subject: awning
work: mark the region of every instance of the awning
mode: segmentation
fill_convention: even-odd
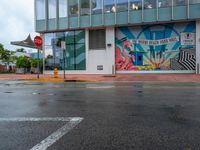
[[[17,41],[11,42],[11,45],[15,45],[18,46],[31,48],[38,49],[42,50],[42,47],[38,47],[36,46],[31,38],[30,33],[27,38],[25,40],[21,41]]]

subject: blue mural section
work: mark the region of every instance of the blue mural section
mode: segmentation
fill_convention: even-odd
[[[116,28],[116,50],[115,48],[116,54],[116,71],[129,70],[195,70],[195,60],[196,62],[194,44],[195,38],[196,26],[195,22],[186,22],[184,23],[176,23],[156,25],[149,25],[129,27],[124,27]],[[186,40],[190,41],[189,45],[184,44],[183,41],[184,36],[180,36],[187,34]]]

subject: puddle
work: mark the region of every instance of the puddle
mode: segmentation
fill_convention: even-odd
[[[15,92],[11,92],[7,91],[9,92],[3,92],[6,93],[11,94]]]
[[[35,95],[40,95],[42,93],[38,93],[35,92],[31,94]]]

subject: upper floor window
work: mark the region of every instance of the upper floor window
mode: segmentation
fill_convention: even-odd
[[[81,10],[80,11],[81,15],[89,15],[90,13],[90,0],[81,0]]]
[[[187,0],[174,0],[174,6],[182,6],[187,5]]]
[[[56,18],[56,0],[48,0],[48,17],[49,19]]]
[[[128,0],[117,0],[117,10],[118,12],[127,11],[128,9]]]
[[[101,14],[103,9],[103,0],[91,0],[92,14]]]
[[[164,7],[168,7],[172,6],[172,0],[158,0],[158,7],[160,8]]]
[[[104,0],[104,12],[107,13],[112,13],[116,12],[115,0]]]
[[[36,0],[36,20],[41,20],[45,19],[45,0]]]
[[[78,4],[78,0],[68,0],[68,7],[69,15],[70,17],[77,16],[78,16],[79,10]]]
[[[141,10],[142,8],[142,0],[130,0],[130,10],[136,10],[134,11],[138,10]]]
[[[67,17],[67,0],[59,0],[59,17],[62,18],[63,17]]]
[[[156,8],[156,0],[144,0],[144,9],[149,9]]]
[[[192,4],[200,3],[200,0],[191,0],[189,1],[191,5]]]

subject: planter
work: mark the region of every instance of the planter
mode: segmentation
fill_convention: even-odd
[[[25,68],[16,68],[16,73],[19,74],[23,74],[27,73],[27,69]]]

